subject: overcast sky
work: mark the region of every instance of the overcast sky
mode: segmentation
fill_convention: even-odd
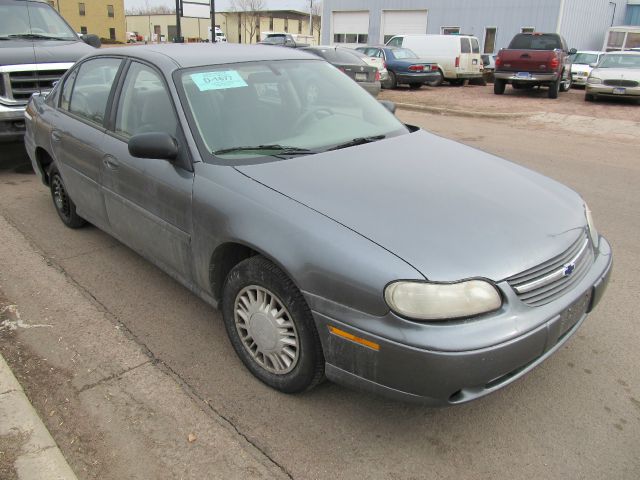
[[[293,9],[301,11],[308,11],[309,0],[265,0],[265,3],[269,9],[275,10],[280,9]],[[149,5],[153,6],[158,5],[162,5],[175,7],[175,0],[148,0]],[[125,8],[142,7],[146,5],[145,0],[125,0]],[[215,0],[216,9],[223,10],[228,8],[231,2],[230,0]]]

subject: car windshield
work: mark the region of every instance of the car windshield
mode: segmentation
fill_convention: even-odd
[[[582,53],[577,53],[572,60],[572,63],[576,64],[587,65],[598,62],[598,54]]]
[[[280,44],[284,44],[286,39],[284,36],[269,36],[263,40],[263,43],[267,43],[276,45]]]
[[[392,53],[395,58],[398,59],[409,59],[418,58],[416,54],[411,50],[403,48],[399,48],[395,49],[392,49]]]
[[[510,49],[539,50],[547,50],[562,49],[562,44],[559,36],[554,34],[517,34],[511,42],[508,48]]]
[[[630,55],[610,54],[606,54],[603,58],[597,68],[619,68],[640,69],[640,55],[636,55],[634,54]]]
[[[227,161],[259,156],[296,155],[309,154],[330,149],[355,140],[360,143],[408,133],[408,129],[385,108],[351,79],[326,62],[314,60],[243,63],[202,67],[180,71],[179,85],[183,88],[192,119],[192,129],[197,132],[207,153],[213,153]]]
[[[9,2],[0,4],[0,38],[38,38],[47,39],[45,38],[68,40],[77,40],[77,35],[48,4],[28,1],[29,2]]]

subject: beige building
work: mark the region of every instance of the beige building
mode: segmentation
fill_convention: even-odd
[[[83,33],[95,34],[104,39],[123,42],[126,42],[124,0],[87,0],[80,2],[73,0],[48,0],[49,3],[60,13],[76,32]]]
[[[296,34],[309,35],[309,14],[304,12],[289,10],[277,11],[264,11],[250,15],[244,13],[224,11],[216,12],[216,23],[226,35],[228,42],[237,43],[255,43],[260,40],[260,34],[264,32],[285,32]],[[160,14],[158,15],[126,15],[126,31],[135,32],[143,37],[145,41],[155,42],[160,41],[171,42],[176,35],[176,14]],[[205,18],[195,18],[181,17],[181,23],[182,35],[186,42],[205,41],[208,37],[210,20]],[[316,42],[320,32],[315,31],[314,35]],[[320,24],[317,18],[315,23]],[[255,26],[251,27],[255,20]]]

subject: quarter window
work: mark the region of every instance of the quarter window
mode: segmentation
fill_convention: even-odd
[[[167,133],[175,138],[177,129],[177,121],[168,92],[159,74],[149,67],[135,61],[130,67],[127,74],[118,106],[118,111],[116,117],[115,129],[116,133],[128,138],[140,133],[158,132]]]
[[[103,124],[109,96],[115,78],[119,67],[121,63],[121,59],[109,58],[101,58],[84,62],[79,68],[77,76],[71,94],[68,110],[73,113],[90,121],[99,125]],[[63,94],[63,104],[65,102]]]

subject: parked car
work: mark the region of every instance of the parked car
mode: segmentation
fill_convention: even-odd
[[[64,224],[75,229],[89,221],[144,256],[222,312],[223,321],[235,351],[252,374],[271,387],[287,393],[308,390],[324,378],[399,398],[445,405],[463,403],[491,393],[521,377],[555,352],[576,332],[603,295],[611,267],[611,246],[596,230],[588,208],[578,194],[555,181],[484,152],[404,124],[341,72],[302,50],[226,44],[212,50],[210,46],[153,45],[99,50],[74,66],[48,96],[34,94],[28,106],[26,148],[37,175],[49,187],[56,212]],[[327,88],[310,100],[305,90],[311,79]]]
[[[260,44],[275,45],[293,48],[298,48],[307,47],[310,45],[307,43],[300,43],[296,41],[292,34],[284,33],[272,33],[265,36],[262,41],[258,42]]]
[[[370,56],[357,49],[347,49],[349,53],[352,53],[360,58],[369,65],[377,68],[380,74],[380,80],[382,85],[388,81],[389,77],[389,73],[386,67],[385,61],[382,58],[374,56]]]
[[[225,43],[227,42],[227,38],[225,34],[221,29],[221,28],[216,26],[214,30],[215,34],[215,38],[212,37],[211,32],[211,27],[208,28],[208,40],[209,42],[220,43]]]
[[[592,51],[579,51],[571,57],[571,68],[572,86],[586,86],[587,79],[592,70],[594,65],[598,63],[604,52]]]
[[[480,50],[478,40],[475,36],[463,35],[399,35],[392,38],[387,42],[386,47],[400,47],[410,49],[421,58],[437,64],[442,78],[452,84],[460,85],[471,79],[482,78]]]
[[[571,77],[571,67],[569,56],[577,53],[575,49],[569,50],[563,37],[554,33],[539,33],[520,33],[513,38],[507,49],[501,49],[496,59],[496,69],[494,75],[494,93],[500,95],[504,93],[507,84],[511,84],[514,89],[530,89],[536,86],[548,86],[548,97],[553,99],[557,98],[560,91],[569,91],[572,82]]]
[[[48,3],[36,1],[14,0],[0,0],[0,142],[22,140],[25,126],[24,121],[25,106],[32,93],[48,92],[54,84],[74,62],[100,45],[100,39],[94,35],[79,36]]]
[[[306,47],[304,50],[322,58],[336,67],[356,82],[369,93],[375,97],[379,94],[381,88],[380,75],[378,68],[370,66],[357,55],[345,48],[333,46],[318,46],[314,47]],[[308,88],[317,87],[316,82],[312,82]]]
[[[383,59],[389,73],[388,79],[382,84],[384,88],[396,88],[398,84],[407,84],[413,89],[418,89],[425,83],[436,86],[442,82],[442,77],[438,69],[438,65],[419,58],[414,52],[408,49],[400,48],[368,46],[366,47],[358,47],[355,49],[369,56]]]
[[[599,63],[595,66],[588,78],[586,87],[585,96],[585,101],[591,101],[601,97],[606,97],[611,96],[633,98],[640,101],[640,53],[628,51],[626,52],[613,52],[604,54]]]
[[[495,70],[495,60],[497,56],[498,55],[484,54],[480,56],[482,60],[483,71],[489,73],[493,73]]]

